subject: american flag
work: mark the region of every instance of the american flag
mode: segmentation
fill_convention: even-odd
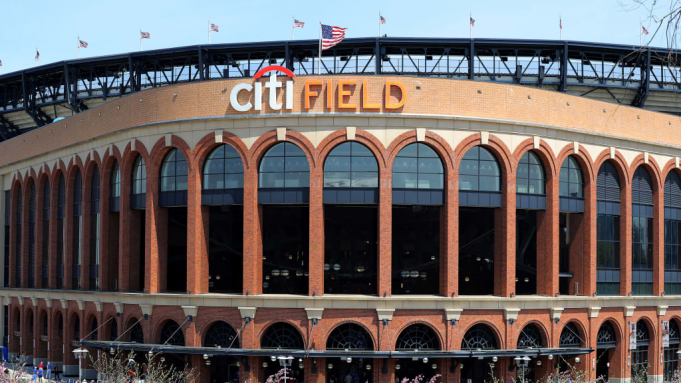
[[[79,39],[79,47],[86,48],[88,47],[88,43],[84,41]]]
[[[39,52],[36,47],[36,54],[35,59],[36,63],[38,60],[39,62],[40,56]]]
[[[475,18],[474,20],[471,16],[470,19],[470,25],[474,27],[475,25]]]
[[[643,26],[641,26],[642,28],[642,34],[649,35],[649,31]]]
[[[294,18],[293,27],[298,27],[303,28],[305,23],[302,21],[295,19]]]
[[[219,31],[219,27],[217,25],[213,24],[211,24],[210,27],[210,31],[220,32]]]
[[[326,50],[340,43],[344,39],[345,35],[345,30],[348,28],[344,28],[338,27],[321,24],[322,32],[322,50]]]
[[[150,39],[150,33],[146,32],[144,32],[140,31],[141,36],[139,37],[142,39]]]
[[[380,16],[380,23],[382,24],[386,24],[386,19],[382,16]]]

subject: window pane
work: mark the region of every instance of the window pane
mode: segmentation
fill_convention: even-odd
[[[491,177],[481,176],[479,179],[479,191],[485,191],[500,192],[500,177]]]
[[[175,189],[175,177],[165,177],[161,179],[161,191],[174,191]]]
[[[352,143],[348,142],[346,142],[338,145],[330,152],[329,156],[348,156],[348,158],[351,154],[351,151]]]
[[[562,182],[562,180],[559,184],[559,195],[567,197],[568,196],[572,196],[569,192],[569,187],[567,182]]]
[[[232,189],[243,188],[243,173],[239,173],[241,174],[228,174],[224,175],[225,181],[224,189]]]
[[[419,158],[419,173],[443,173],[443,169],[442,164],[439,158]]]
[[[263,172],[284,172],[284,157],[276,157],[274,158],[264,158],[261,164],[260,171]]]
[[[429,146],[424,144],[418,144],[418,156],[421,157],[435,158],[439,158],[435,151]]]
[[[393,176],[393,188],[416,188],[417,184],[417,175],[414,173],[395,173]]]
[[[264,157],[284,156],[284,145],[283,143],[279,143],[270,148],[266,153]]]
[[[529,175],[529,169],[528,165],[524,164],[519,164],[516,177],[518,178],[522,178],[527,179]]]
[[[540,165],[530,165],[529,170],[529,178],[534,179],[543,179],[543,171]]]
[[[303,157],[288,157],[287,155],[285,167],[287,172],[296,171],[303,171],[307,172],[309,169],[307,158]]]
[[[463,158],[465,160],[477,160],[479,159],[479,155],[480,149],[478,146],[472,148],[467,151]]]
[[[351,164],[350,157],[329,157],[326,162],[324,170],[333,172],[334,171],[351,171]]]
[[[525,180],[523,180],[525,182],[520,182],[521,180],[518,180],[517,189],[517,193],[526,194],[528,193],[528,188],[527,181]]]
[[[187,166],[185,161],[184,160],[182,161],[178,161],[176,164],[176,175],[185,176],[188,174],[187,171]]]
[[[478,178],[477,176],[465,175],[463,175],[459,177],[459,189],[462,190],[478,190],[478,186],[477,182]]]
[[[569,176],[569,172],[567,168],[563,167],[561,167],[560,172],[560,182],[567,182],[569,181],[568,176]]]
[[[284,173],[260,173],[259,178],[259,187],[266,188],[280,188],[284,187]]]
[[[417,157],[417,145],[411,144],[406,146],[398,153],[397,157]]]
[[[481,161],[480,164],[480,175],[500,176],[500,173],[498,165],[495,161]]]
[[[287,142],[285,144],[285,156],[288,157],[305,157],[305,155],[301,148],[300,149],[297,145]]]
[[[224,168],[225,173],[243,173],[243,167],[242,160],[239,158],[231,158],[229,159],[225,159],[224,162]]]
[[[180,176],[176,177],[176,190],[180,191],[184,191],[188,190],[188,177],[186,176]]]
[[[298,188],[309,187],[309,173],[305,172],[287,172],[285,179],[285,187],[290,188]]]
[[[224,187],[224,177],[221,173],[216,175],[204,175],[204,189],[212,190],[217,189],[223,189]]]
[[[411,172],[416,173],[417,171],[417,158],[396,158],[393,167],[393,171],[399,173],[407,172]]]
[[[352,156],[360,156],[373,157],[373,154],[370,149],[363,145],[359,143],[353,142],[352,145]]]
[[[224,160],[222,159],[217,159],[215,160],[208,160],[206,165],[205,168],[205,174],[220,174],[224,172]]]
[[[421,173],[418,177],[419,178],[418,187],[421,189],[443,189],[443,180],[444,176],[441,174],[425,174]]]
[[[542,180],[535,180],[531,179],[530,181],[529,179],[529,193],[532,194],[544,194],[544,181]]]
[[[479,172],[478,166],[479,162],[475,160],[467,160],[463,159],[461,163],[459,171],[460,175],[478,175],[478,170]]]
[[[164,162],[163,167],[162,165],[161,177],[167,177],[174,176],[175,174],[175,163],[173,162]]]
[[[324,172],[324,187],[350,187],[350,172]]]
[[[378,171],[377,161],[373,157],[354,157],[352,160],[352,171]]]
[[[571,197],[575,197],[582,198],[583,196],[583,192],[582,185],[580,184],[571,183],[569,186],[570,194]]]
[[[373,188],[378,187],[378,174],[374,172],[352,172],[352,187],[364,187],[369,188],[369,187]]]

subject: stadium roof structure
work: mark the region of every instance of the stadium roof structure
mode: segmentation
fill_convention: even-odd
[[[676,96],[681,90],[681,66],[676,52],[669,49],[572,41],[541,40],[416,38],[349,38],[333,48],[323,52],[321,73],[325,75],[346,75],[350,74],[411,76],[482,81],[529,86],[672,114],[681,114],[681,104],[677,103]],[[56,62],[0,76],[0,142],[53,122],[56,118],[70,116],[101,104],[113,98],[156,87],[191,82],[250,77],[263,67],[272,64],[284,65],[298,76],[317,74],[318,40],[198,45]]]

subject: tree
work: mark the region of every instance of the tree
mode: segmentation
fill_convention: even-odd
[[[129,383],[142,379],[147,383],[164,383],[168,382],[183,383],[194,383],[198,377],[194,368],[185,367],[182,371],[177,369],[172,365],[166,364],[165,359],[161,354],[146,354],[146,363],[139,363],[135,361],[135,354],[132,350],[128,352],[118,351],[111,355],[102,352],[97,359],[91,358],[95,370],[107,381],[111,383]]]
[[[667,47],[671,50],[675,50],[678,46],[679,32],[679,27],[681,27],[681,0],[618,0],[625,9],[630,11],[642,8],[646,11],[646,19],[642,22],[649,25],[649,34],[645,36],[644,42],[646,46],[659,34],[665,33]]]

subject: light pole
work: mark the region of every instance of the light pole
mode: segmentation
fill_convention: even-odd
[[[82,381],[82,359],[86,358],[89,351],[83,348],[78,348],[74,350],[73,349],[74,356],[78,359],[79,371],[79,380]]]
[[[513,359],[516,361],[517,366],[522,368],[522,380],[521,378],[522,383],[525,383],[525,369],[529,364],[530,358],[526,356],[522,357],[522,358],[518,356],[517,357]]]
[[[284,368],[284,382],[287,383],[288,381],[287,374],[286,376],[287,371],[287,367],[291,366],[294,358],[292,356],[282,357],[284,356],[279,356],[278,358],[280,366]]]

